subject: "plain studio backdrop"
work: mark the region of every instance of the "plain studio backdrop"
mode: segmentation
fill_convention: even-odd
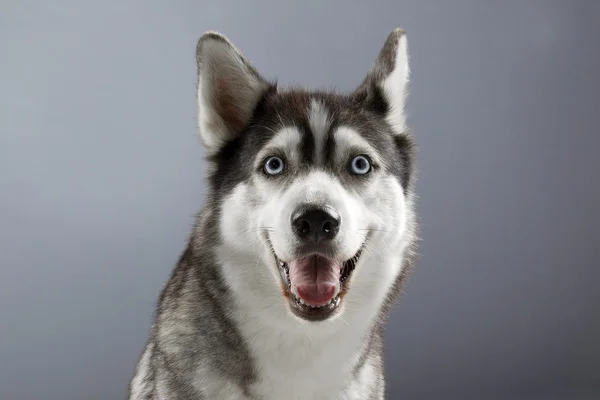
[[[386,359],[390,399],[502,399],[571,400],[600,399],[600,1],[296,1],[46,1],[2,0],[0,10],[0,400],[58,399],[122,399],[145,340],[157,297],[182,249],[205,193],[203,152],[195,127],[196,40],[206,30],[218,30],[229,36],[266,76],[282,83],[350,90],[361,82],[390,30],[399,25],[408,31],[412,70],[412,94],[408,105],[409,123],[419,143],[419,211],[422,223],[421,256],[387,327]]]

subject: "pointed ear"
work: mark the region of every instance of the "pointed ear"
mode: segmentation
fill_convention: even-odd
[[[409,62],[406,33],[402,29],[398,28],[390,33],[373,66],[364,81],[355,92],[354,96],[368,108],[383,115],[397,134],[402,134],[405,130],[405,115],[404,106],[408,92],[409,74]]]
[[[236,137],[249,121],[260,99],[272,85],[262,78],[251,64],[231,42],[223,35],[213,32],[208,32],[201,37],[197,44],[196,56],[198,68],[198,84],[197,91],[198,113],[198,127],[201,138],[209,154],[214,154],[226,143]]]

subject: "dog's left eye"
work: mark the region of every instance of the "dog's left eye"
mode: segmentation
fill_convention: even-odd
[[[372,168],[371,163],[368,157],[363,155],[360,155],[353,158],[350,165],[350,172],[355,175],[364,175],[370,172]]]
[[[274,156],[272,156],[267,158],[264,164],[264,171],[266,174],[274,176],[283,173],[285,165],[282,159],[278,157]]]

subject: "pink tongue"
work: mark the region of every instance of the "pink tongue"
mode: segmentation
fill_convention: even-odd
[[[290,283],[302,300],[308,304],[316,306],[328,303],[332,299],[335,294],[337,285],[340,278],[341,267],[339,263],[319,256],[310,256],[295,260],[289,263]]]

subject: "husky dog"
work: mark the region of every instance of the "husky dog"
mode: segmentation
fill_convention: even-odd
[[[413,139],[406,129],[404,107],[409,75],[406,34],[398,28],[389,35],[371,70],[354,92],[345,94],[280,87],[263,78],[228,38],[212,31],[203,35],[197,43],[198,87],[198,127],[209,165],[207,198],[187,245],[159,299],[153,326],[129,387],[129,399],[383,399],[385,395],[382,334],[386,316],[413,261],[417,243],[413,188],[414,180]]]

